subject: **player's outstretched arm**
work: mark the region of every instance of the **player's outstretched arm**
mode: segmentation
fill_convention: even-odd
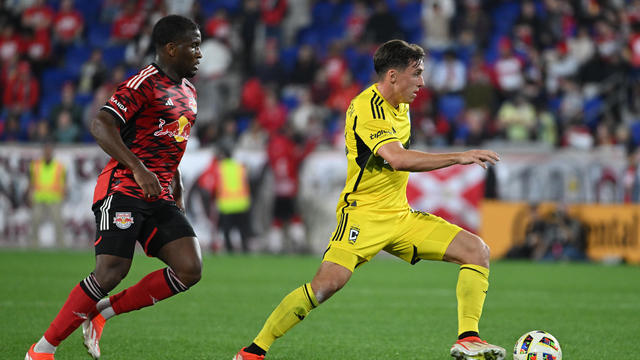
[[[435,170],[457,164],[465,165],[472,164],[477,164],[485,169],[487,168],[487,162],[493,165],[500,160],[499,155],[493,151],[489,150],[469,150],[464,152],[448,153],[429,153],[418,151],[404,149],[399,140],[382,145],[379,149],[377,154],[386,160],[393,169],[401,171],[420,172]]]
[[[156,175],[147,169],[145,165],[126,147],[120,135],[120,131],[117,123],[119,120],[112,115],[104,111],[99,111],[97,115],[91,122],[90,130],[100,147],[109,155],[132,171],[136,182],[143,190],[145,197],[151,197],[160,195],[162,189]]]

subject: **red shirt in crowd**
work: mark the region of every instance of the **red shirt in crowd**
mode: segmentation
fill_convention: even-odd
[[[28,7],[22,15],[22,23],[27,26],[36,29],[48,28],[52,23],[55,16],[54,10],[50,7],[46,5]]]
[[[261,8],[262,20],[265,25],[270,26],[275,26],[279,25],[282,21],[286,14],[287,8],[287,0],[261,0]]]
[[[276,196],[285,197],[293,197],[297,195],[299,183],[299,169],[302,162],[307,155],[312,151],[315,146],[315,142],[309,142],[303,147],[300,146],[284,134],[272,134],[269,141],[267,149],[269,164],[273,172]]]
[[[9,77],[4,90],[3,103],[6,109],[13,111],[25,111],[32,110],[37,104],[39,97],[39,84],[36,78],[30,73],[29,64],[25,62],[21,62],[18,66],[15,74]]]
[[[83,28],[84,22],[83,18],[80,12],[76,10],[71,10],[69,11],[62,11],[57,14],[54,21],[53,30],[56,37],[64,42],[69,42],[74,40],[79,35]]]

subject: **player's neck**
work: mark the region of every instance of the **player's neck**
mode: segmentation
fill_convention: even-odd
[[[385,81],[381,81],[377,83],[376,84],[377,89],[380,94],[392,107],[397,108],[398,108],[399,104],[399,102],[395,101],[394,98],[394,90],[391,84]]]
[[[162,72],[172,80],[177,83],[181,82],[182,78],[177,74],[173,68],[165,63],[161,58],[157,57],[156,56],[155,63],[158,67],[159,67]]]

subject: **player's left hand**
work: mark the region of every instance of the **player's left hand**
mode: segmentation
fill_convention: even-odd
[[[486,161],[493,165],[495,165],[497,161],[500,161],[500,157],[496,152],[489,150],[469,150],[459,154],[458,164],[465,165],[476,163],[485,169],[487,169]]]

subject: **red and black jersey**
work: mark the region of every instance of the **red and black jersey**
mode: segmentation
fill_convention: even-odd
[[[121,83],[113,95],[101,109],[111,114],[122,122],[120,134],[125,144],[144,164],[149,170],[156,174],[163,189],[159,199],[173,200],[169,187],[185,150],[189,136],[197,114],[196,89],[186,78],[179,82],[172,81],[156,64],[151,64],[135,75]],[[93,199],[94,203],[114,193],[118,193],[137,198],[144,199],[143,191],[135,181],[131,170],[112,158],[98,178]]]

